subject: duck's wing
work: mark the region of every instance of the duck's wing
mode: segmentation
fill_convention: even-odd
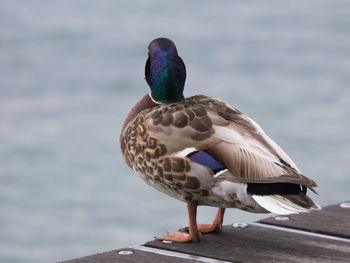
[[[300,184],[310,188],[318,186],[314,181],[302,175],[290,157],[274,142],[263,132],[259,125],[236,109],[221,100],[203,96],[195,96],[187,99],[183,102],[169,105],[161,105],[157,110],[153,110],[148,117],[148,124],[150,132],[152,133],[165,143],[168,153],[186,155],[196,151],[204,151],[225,167],[230,172],[225,174],[225,180],[236,182],[253,183],[287,183]]]
[[[301,174],[298,168],[289,156],[271,139],[266,135],[259,125],[251,119],[221,100],[216,99],[207,107],[209,117],[213,120],[215,132],[212,136],[222,141],[207,151],[219,161],[225,164],[235,179],[241,182],[254,183],[289,183],[300,184],[312,188],[318,186],[315,182]],[[229,123],[223,124],[221,118],[225,119]],[[214,120],[219,118],[221,123]]]

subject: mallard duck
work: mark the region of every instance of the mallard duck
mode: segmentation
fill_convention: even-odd
[[[305,212],[320,207],[307,196],[307,189],[313,190],[317,185],[314,181],[302,175],[292,159],[271,139],[267,136],[258,124],[235,108],[220,99],[199,95],[185,98],[183,94],[186,76],[186,68],[177,51],[175,44],[168,38],[157,38],[148,45],[148,57],[145,67],[145,78],[150,88],[151,92],[143,97],[130,111],[123,125],[120,137],[121,150],[125,161],[147,184],[162,192],[187,204],[189,219],[189,225],[186,232],[169,232],[167,236],[157,237],[158,240],[178,242],[198,242],[202,237],[202,233],[218,232],[222,230],[223,217],[226,208],[238,208],[249,212],[287,214]],[[218,206],[218,212],[212,224],[197,224],[196,219],[197,206]]]

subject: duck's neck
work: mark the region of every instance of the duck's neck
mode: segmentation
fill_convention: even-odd
[[[124,131],[127,125],[137,114],[143,110],[159,105],[153,101],[149,94],[146,94],[141,100],[135,104],[128,114],[125,120],[121,131],[120,138],[120,146],[123,154],[124,154],[125,146],[123,142],[123,137]]]

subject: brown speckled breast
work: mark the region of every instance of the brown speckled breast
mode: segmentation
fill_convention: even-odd
[[[179,157],[172,155],[167,155],[167,149],[165,143],[160,141],[149,133],[145,118],[149,111],[145,110],[142,114],[139,114],[127,127],[124,134],[124,141],[125,147],[124,158],[127,164],[133,169],[150,185],[163,192],[183,201],[187,200],[188,201],[193,199],[193,195],[197,194],[201,194],[199,179],[191,174],[191,168],[190,159],[183,157]],[[158,111],[151,113],[156,117]],[[202,194],[207,194],[204,190]]]

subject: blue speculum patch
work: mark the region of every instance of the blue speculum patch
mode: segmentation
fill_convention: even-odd
[[[225,169],[225,168],[222,164],[217,161],[210,155],[207,152],[203,151],[198,151],[188,155],[188,159],[189,157],[191,161],[205,166],[212,170],[215,173],[219,172],[221,170]]]

